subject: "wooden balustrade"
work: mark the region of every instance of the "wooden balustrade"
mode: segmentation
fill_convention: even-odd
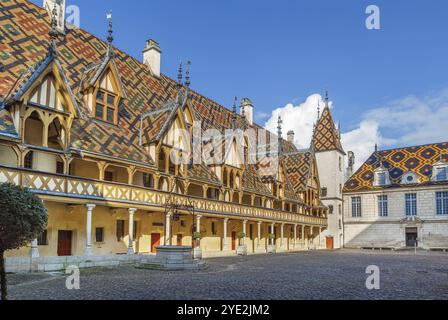
[[[117,183],[99,181],[85,178],[80,178],[62,175],[38,172],[30,170],[13,168],[4,166],[0,166],[0,182],[7,182],[22,186],[30,189],[37,193],[51,194],[58,196],[70,196],[80,198],[86,197],[92,199],[122,202],[131,202],[151,206],[151,205],[158,206],[164,205],[169,194],[166,192],[134,186]],[[182,195],[176,195],[176,201],[181,205],[187,205],[192,198],[195,204],[195,210],[199,212],[208,212],[216,214],[220,214],[237,215],[252,218],[286,221],[293,223],[326,226],[327,224],[327,219],[271,209],[247,206],[215,200],[194,197]]]

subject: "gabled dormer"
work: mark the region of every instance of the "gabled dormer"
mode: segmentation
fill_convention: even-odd
[[[448,181],[448,162],[444,159],[443,155],[441,155],[440,160],[434,164],[433,169],[432,178],[431,176],[431,181],[436,182]]]
[[[374,186],[377,187],[382,187],[387,186],[391,184],[390,180],[389,171],[385,168],[383,164],[382,164],[376,168],[374,172]]]
[[[80,86],[80,92],[83,101],[90,111],[90,116],[98,120],[117,125],[119,120],[119,107],[122,100],[126,98],[126,94],[122,84],[120,75],[112,57],[107,56],[101,64],[90,67],[85,70]]]
[[[50,47],[48,55],[39,63],[25,71],[10,92],[5,101],[15,125],[19,130],[22,141],[25,145],[44,147],[63,150],[67,148],[69,140],[70,131],[74,118],[78,116],[79,111],[78,106],[66,77],[58,60],[54,47]]]

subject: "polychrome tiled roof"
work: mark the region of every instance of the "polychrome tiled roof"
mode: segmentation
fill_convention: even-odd
[[[401,184],[403,175],[409,172],[416,174],[419,179],[420,185],[424,185],[431,184],[431,178],[433,171],[433,165],[440,161],[441,157],[445,160],[448,160],[448,142],[432,144],[427,145],[407,147],[375,152],[367,160],[360,168],[346,183],[344,189],[344,193],[352,192],[365,191],[386,188],[402,187],[406,185]],[[388,170],[391,183],[391,185],[383,187],[378,187],[374,186],[374,172],[381,164],[382,162],[383,167]]]
[[[320,152],[338,150],[344,152],[340,140],[339,134],[334,122],[330,110],[327,104],[316,126],[315,131],[313,137],[313,141],[314,147],[316,152]]]
[[[285,155],[284,157],[287,173],[288,178],[293,187],[296,192],[301,192],[306,190],[308,183],[312,173],[312,165],[314,156],[311,151],[303,151]]]

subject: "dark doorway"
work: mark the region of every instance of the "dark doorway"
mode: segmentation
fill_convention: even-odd
[[[232,251],[236,250],[236,232],[234,232],[236,231],[232,232]]]
[[[156,247],[160,245],[160,243],[161,235],[158,233],[152,233],[151,236],[151,251],[152,253],[156,253]]]
[[[182,246],[182,242],[183,244],[182,240],[183,238],[182,234],[178,234],[177,237],[177,246]]]
[[[72,231],[60,230],[58,232],[58,248],[57,250],[58,256],[71,256],[72,254]]]
[[[406,228],[406,245],[407,247],[411,247],[413,248],[418,246],[418,232],[417,228]]]

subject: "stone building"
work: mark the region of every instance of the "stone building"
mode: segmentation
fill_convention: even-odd
[[[342,193],[345,180],[345,160],[346,154],[342,146],[340,130],[336,127],[330,111],[329,104],[328,93],[325,99],[325,106],[321,116],[319,118],[314,131],[312,143],[316,158],[321,186],[321,197],[323,205],[329,208],[328,215],[328,227],[323,236],[327,243],[328,248],[339,249],[343,247],[343,198]]]
[[[344,188],[344,206],[345,246],[349,248],[375,248],[386,249],[417,248],[444,250],[448,248],[448,142],[420,146],[408,147],[382,151],[375,151],[371,156],[347,182]]]
[[[65,1],[44,0],[47,10],[25,0],[11,0],[0,4],[0,27],[2,38],[0,60],[0,182],[11,182],[28,188],[40,196],[49,211],[48,229],[27,247],[7,253],[10,265],[14,262],[28,264],[36,259],[44,263],[46,257],[87,256],[89,261],[96,257],[124,254],[152,254],[158,245],[191,245],[195,232],[201,235],[200,246],[205,256],[234,254],[239,242],[245,243],[250,253],[265,252],[270,240],[282,251],[325,247],[320,235],[327,226],[327,209],[320,201],[320,184],[313,151],[298,151],[293,144],[282,138],[281,120],[275,136],[253,122],[253,103],[248,99],[241,100],[240,115],[226,108],[190,89],[189,69],[175,81],[160,72],[162,49],[154,39],[147,42],[140,61],[113,47],[112,21],[106,42],[81,29],[65,27],[64,12]],[[233,137],[232,132],[248,130],[256,133],[257,141],[261,141],[253,153],[248,140]],[[210,129],[223,134],[227,138],[216,147],[212,139],[199,138],[199,144],[193,137]],[[221,161],[209,163],[200,157],[199,162],[192,162],[193,155],[204,154],[208,151],[211,158],[221,155]],[[168,203],[178,205],[174,213],[166,209]],[[261,157],[259,150],[267,147],[267,157]],[[276,150],[269,147],[273,141],[279,142]],[[279,166],[272,165],[272,159],[277,159]],[[175,162],[172,157],[182,159],[188,161]],[[255,155],[255,164],[248,159]]]

